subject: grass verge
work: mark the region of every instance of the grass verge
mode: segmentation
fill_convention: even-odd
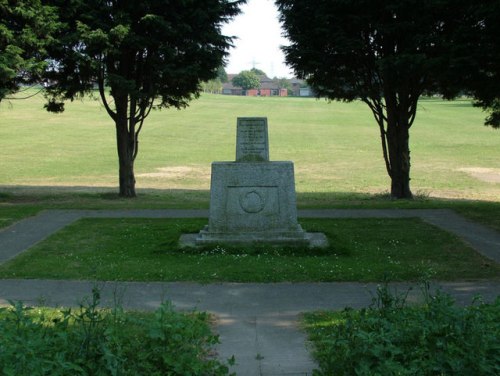
[[[500,370],[500,354],[498,344],[500,333],[500,297],[492,305],[479,302],[469,307],[457,307],[449,296],[439,293],[435,296],[428,296],[424,305],[414,306],[406,306],[403,298],[391,295],[386,286],[378,290],[377,304],[367,309],[359,310],[347,309],[341,312],[322,312],[308,313],[304,315],[304,326],[313,345],[313,353],[320,367],[314,374],[320,376],[325,375],[497,375]]]
[[[497,278],[500,273],[500,266],[482,257],[457,238],[418,219],[304,219],[300,221],[307,231],[324,232],[332,245],[326,250],[311,250],[261,247],[243,248],[214,247],[197,250],[180,250],[177,245],[180,234],[198,232],[207,221],[203,219],[82,219],[55,234],[14,259],[0,266],[0,278],[38,278],[148,281],[246,282],[315,281],[381,281],[387,276],[392,280],[403,281],[416,280],[431,273],[435,279],[452,280]]]
[[[35,215],[43,209],[42,207],[34,205],[0,205],[0,229],[8,226],[18,221],[31,216]]]

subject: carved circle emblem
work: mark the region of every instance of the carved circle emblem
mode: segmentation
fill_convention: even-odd
[[[257,213],[261,212],[264,208],[265,202],[263,198],[260,193],[254,190],[240,194],[240,205],[243,210],[248,213]]]

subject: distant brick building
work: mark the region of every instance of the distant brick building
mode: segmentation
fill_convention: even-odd
[[[285,88],[279,87],[278,80],[272,79],[264,75],[259,76],[260,82],[260,89],[250,89],[245,92],[241,87],[237,87],[232,84],[232,80],[237,74],[228,74],[228,82],[223,84],[222,94],[229,95],[264,96],[279,96],[283,97],[288,96],[288,90]],[[291,91],[294,96],[300,96],[301,92],[300,87],[304,85],[304,80],[290,79],[289,82],[291,87]]]

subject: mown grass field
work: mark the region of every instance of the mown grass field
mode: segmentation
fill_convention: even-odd
[[[355,198],[364,194],[385,194],[390,186],[383,162],[378,129],[366,105],[360,102],[342,103],[306,98],[254,98],[213,95],[203,95],[184,110],[171,109],[153,112],[146,122],[140,138],[140,151],[136,163],[137,189],[180,190],[194,193],[194,201],[207,200],[210,180],[210,165],[211,161],[234,160],[236,120],[237,116],[267,116],[269,121],[271,160],[293,160],[295,164],[296,188],[299,195],[312,200],[334,193],[339,197]],[[43,109],[44,97],[38,96],[28,100],[3,101],[0,106],[0,137],[2,144],[0,151],[0,193],[19,192],[21,188],[46,187],[80,187],[84,190],[105,187],[112,189],[117,186],[117,162],[114,126],[99,101],[88,98],[68,104],[66,112],[58,115],[46,113]],[[500,132],[483,126],[484,114],[467,100],[448,102],[437,99],[423,99],[420,103],[417,119],[411,131],[412,190],[421,196],[461,199],[500,200]]]

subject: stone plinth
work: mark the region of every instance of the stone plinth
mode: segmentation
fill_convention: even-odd
[[[249,162],[245,163],[229,162],[213,162],[212,167],[211,192],[209,224],[200,233],[196,240],[197,244],[216,243],[240,243],[257,242],[304,245],[308,244],[306,234],[298,223],[297,219],[293,162],[283,161],[281,162]]]

